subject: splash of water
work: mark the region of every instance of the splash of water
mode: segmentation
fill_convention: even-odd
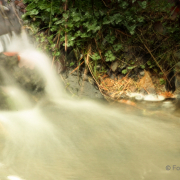
[[[7,34],[3,35],[1,35],[0,38],[0,53],[7,50],[7,47],[10,43],[11,39],[9,35]]]
[[[30,101],[31,95],[18,86],[16,81],[12,80],[13,87],[3,87],[5,91],[18,110],[8,111],[0,111],[0,122],[1,126],[0,143],[0,179],[21,180],[95,180],[113,180],[117,179],[130,180],[167,180],[171,179],[174,180],[179,178],[180,156],[180,125],[178,121],[175,117],[168,115],[161,117],[153,116],[153,118],[131,114],[127,114],[121,110],[117,111],[105,106],[89,101],[79,101],[66,98],[63,92],[63,87],[59,79],[51,68],[50,61],[43,53],[37,51],[23,39],[19,40],[15,40],[8,49],[19,52],[22,59],[28,59],[37,69],[46,82],[46,92],[43,98],[44,101],[35,105]],[[3,77],[8,79],[10,75],[6,69]],[[22,108],[22,104],[30,104],[26,109]]]

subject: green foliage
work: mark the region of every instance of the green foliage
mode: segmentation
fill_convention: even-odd
[[[116,58],[110,50],[108,50],[105,54],[106,59],[107,63],[109,61],[114,61]]]
[[[128,69],[131,70],[135,68],[137,66],[129,66]]]
[[[132,44],[137,47],[141,47],[140,53],[149,53],[145,47],[143,46],[146,45],[150,51],[153,50],[153,55],[159,57],[159,62],[166,55],[160,56],[170,48],[177,43],[180,47],[180,36],[179,25],[174,22],[167,20],[172,14],[170,11],[172,5],[165,0],[158,1],[154,0],[149,1],[145,0],[141,1],[137,0],[100,0],[96,1],[92,0],[80,0],[76,1],[72,0],[68,0],[67,10],[65,12],[65,6],[66,0],[24,0],[28,5],[26,9],[27,11],[23,19],[30,21],[32,26],[40,30],[47,32],[46,35],[39,35],[37,32],[37,41],[43,44],[43,49],[46,49],[52,52],[53,56],[60,57],[60,49],[64,48],[65,44],[65,34],[67,34],[68,44],[67,46],[79,50],[82,54],[86,54],[89,44],[91,44],[95,53],[90,56],[93,61],[94,68],[96,72],[97,61],[104,60],[108,63],[110,63],[121,57],[124,50],[125,44]],[[154,31],[154,22],[161,22],[165,28],[162,34]],[[143,70],[145,67],[154,68],[157,66],[157,62],[152,62],[155,61],[151,59],[147,61],[147,65],[139,65]],[[124,74],[135,67],[132,63],[130,64],[127,63],[127,67],[121,72]],[[173,40],[168,42],[165,41],[166,37],[170,38]],[[156,44],[153,43],[157,43],[157,49],[153,48]],[[142,39],[137,38],[138,34]],[[101,58],[99,53],[99,52],[101,52]],[[81,57],[77,57],[78,60]]]
[[[145,69],[145,65],[141,65],[139,66],[143,69]]]
[[[74,66],[74,64],[76,63],[72,62],[70,63],[70,67],[73,66]]]
[[[161,85],[167,84],[166,83],[166,82],[163,78],[159,78],[161,79],[159,80]]]
[[[114,50],[116,51],[121,50],[123,46],[121,45],[123,44],[117,44],[113,45]]]
[[[95,61],[100,60],[101,59],[99,55],[97,54],[99,53],[95,53],[90,57]]]
[[[123,69],[125,70],[122,70],[122,74],[127,74],[128,70],[127,72],[127,69]]]
[[[24,17],[24,19],[34,18],[34,21],[31,22],[37,27],[42,26],[50,29],[51,34],[61,34],[60,42],[63,42],[62,45],[64,45],[64,40],[65,33],[68,33],[68,47],[73,46],[84,47],[89,42],[95,38],[98,39],[97,33],[102,32],[105,38],[107,47],[114,44],[116,37],[114,29],[115,28],[119,29],[124,28],[131,34],[134,34],[138,22],[143,22],[143,16],[136,14],[140,9],[144,9],[146,6],[146,1],[141,2],[135,9],[132,5],[130,1],[122,0],[115,0],[108,4],[108,7],[104,4],[104,1],[94,1],[90,0],[82,1],[78,1],[68,0],[68,7],[67,11],[64,10],[65,2],[64,0],[53,0],[49,1],[41,0],[24,0],[25,3],[29,3],[26,9],[27,11]],[[107,61],[113,61],[115,58],[110,50],[104,51]],[[122,44],[116,44],[112,47],[116,52],[122,49]],[[107,8],[114,7],[109,11]]]

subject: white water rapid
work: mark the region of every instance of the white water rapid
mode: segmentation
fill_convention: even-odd
[[[34,104],[30,94],[26,91],[11,77],[11,73],[6,69],[2,70],[5,83],[7,78],[12,81],[2,88],[16,108],[11,111],[0,110],[0,180],[179,180],[180,174],[180,126],[179,119],[170,115],[166,115],[162,117],[155,115],[152,118],[148,116],[139,116],[135,114],[129,114],[121,109],[117,110],[86,100],[83,101],[73,100],[64,94],[63,86],[56,74],[51,67],[50,61],[45,54],[37,51],[29,44],[25,35],[20,38],[15,38],[9,47],[9,51],[19,52],[22,60],[25,59],[34,65],[38,70],[46,83],[46,92],[41,101]]]

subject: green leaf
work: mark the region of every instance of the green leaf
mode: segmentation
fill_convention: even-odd
[[[104,17],[103,22],[103,24],[110,24],[111,22],[112,21],[107,18],[109,17]]]
[[[62,23],[66,21],[63,19],[60,20],[56,21],[57,22],[53,23],[57,25]]]
[[[135,68],[137,66],[129,66],[127,69],[131,70]]]
[[[60,52],[57,52],[53,55],[58,56],[60,55]]]
[[[95,53],[90,57],[95,61],[100,60],[102,58],[97,54],[99,53]]]
[[[150,67],[151,65],[151,61],[147,61],[147,63]]]
[[[121,49],[122,49],[123,45],[122,47],[122,44],[116,44],[114,45],[113,46],[114,50],[117,51]]]
[[[63,13],[63,17],[66,19],[68,19],[69,15],[67,13]]]
[[[139,66],[143,69],[145,69],[145,65],[141,65]]]
[[[70,67],[74,65],[76,63],[72,62],[70,63]]]
[[[40,12],[36,9],[33,9],[29,14],[30,15],[36,15]]]
[[[144,17],[140,16],[142,17],[137,18],[137,21],[140,22],[144,22]]]
[[[105,53],[106,59],[106,61],[114,61],[116,58],[110,50],[109,50]]]
[[[141,2],[139,0],[138,3],[141,7],[141,8],[145,9],[147,6],[147,2],[145,1]]]
[[[125,68],[123,71],[122,69],[122,74],[127,74],[127,70]]]
[[[121,5],[122,8],[125,9],[127,8],[129,4],[125,1],[123,1]]]
[[[159,80],[161,85],[167,84],[166,83],[166,82],[163,78],[159,78],[161,79]]]

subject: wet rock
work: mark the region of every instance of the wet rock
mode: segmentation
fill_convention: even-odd
[[[10,109],[10,107],[8,103],[7,104],[8,98],[8,97],[4,92],[2,88],[0,88],[0,100],[1,98],[0,104],[0,108],[1,110],[5,110]]]
[[[156,93],[154,85],[150,76],[150,73],[146,71],[145,70],[145,74],[143,78],[142,77],[139,83],[140,87],[144,88],[148,93],[155,94]]]
[[[18,34],[21,32],[21,25],[17,16],[21,16],[18,11],[18,9],[15,13],[15,8],[13,3],[6,3],[4,0],[3,2],[3,6],[4,6],[10,10],[6,11],[3,11],[3,13],[1,8],[0,11],[0,35],[11,33],[13,31]]]
[[[158,21],[154,23],[153,26],[154,30],[159,33],[162,34],[164,34],[165,29],[164,28],[161,22],[159,21]]]
[[[174,56],[179,59],[180,59],[180,51],[178,51],[174,53]]]
[[[122,64],[124,65],[120,65],[117,69],[117,72],[122,73],[122,69],[123,70],[128,66],[126,64]]]
[[[33,92],[43,91],[45,87],[45,83],[41,76],[35,69],[33,70],[26,68],[19,68],[18,65],[19,62],[17,56],[5,56],[4,54],[0,54],[0,67],[1,71],[0,76],[0,85],[12,85],[12,82],[13,84],[15,80],[18,84],[18,85],[27,90]],[[6,75],[8,74],[6,73],[10,74],[10,77]]]
[[[145,95],[143,94],[147,94],[147,93],[144,88],[140,88],[140,92],[139,90],[140,94]]]
[[[20,0],[15,0],[14,3],[19,10],[24,13],[26,12],[26,5]]]
[[[62,65],[63,64],[58,61],[55,62],[55,67],[58,74],[62,73],[64,70],[64,66]]]
[[[111,74],[112,74],[110,69],[109,70],[108,68],[107,73],[110,78]]]
[[[116,76],[113,72],[110,76],[111,79],[114,80],[116,79]]]
[[[88,81],[89,77],[87,74],[82,74],[82,78],[84,81]]]
[[[118,75],[118,80],[120,80],[125,76],[122,75]]]
[[[119,64],[119,61],[114,61],[116,62],[112,62],[111,67],[111,69],[114,73],[117,69]]]
[[[170,72],[167,76],[165,88],[166,88],[166,91],[170,91],[174,92],[176,88],[175,85],[175,74],[173,69],[171,72],[170,70]]]
[[[103,97],[99,90],[98,89],[95,84],[95,82],[91,76],[82,74],[83,75],[79,74],[79,76],[73,76],[75,75],[69,73],[73,70],[71,69],[64,73],[62,75],[66,83],[67,91],[73,96],[80,96],[82,98],[100,99],[103,99]],[[73,72],[77,75],[76,70],[75,72]],[[65,74],[69,75],[67,76],[67,78]]]
[[[147,90],[150,94],[156,94],[155,88],[153,87],[148,87]]]
[[[145,74],[144,70],[139,73],[142,77],[143,76],[145,75]]]
[[[137,90],[138,89],[134,86],[132,86],[129,88],[130,92],[136,92]]]
[[[132,59],[133,58],[133,54],[131,53],[125,53],[124,56],[125,60],[128,61]]]

